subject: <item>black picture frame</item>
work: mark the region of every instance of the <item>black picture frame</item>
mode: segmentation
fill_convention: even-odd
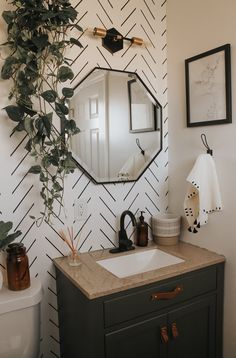
[[[133,87],[137,82],[136,79],[133,79],[127,82],[128,88],[129,109],[130,115],[130,130],[128,130],[132,133],[136,133],[149,132],[158,130],[158,109],[156,105],[150,103],[151,108],[150,119],[151,123],[138,127],[135,124],[136,117],[133,112],[133,104],[134,106],[133,100],[135,96],[134,92]],[[143,120],[145,119],[143,116]]]
[[[231,87],[231,63],[230,44],[226,44],[185,60],[186,97],[187,127],[191,127],[213,125],[232,123],[232,110]]]

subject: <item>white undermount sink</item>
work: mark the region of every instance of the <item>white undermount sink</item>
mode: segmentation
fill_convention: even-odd
[[[110,272],[116,276],[122,278],[145,272],[153,270],[184,262],[184,260],[158,249],[149,250],[138,252],[122,256],[97,261],[97,263]]]

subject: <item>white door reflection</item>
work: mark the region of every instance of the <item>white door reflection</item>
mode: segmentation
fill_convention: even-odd
[[[108,142],[107,138],[108,134],[107,121],[107,116],[105,108],[105,94],[104,79],[98,79],[98,81],[93,81],[93,83],[89,83],[83,87],[83,91],[77,92],[70,101],[70,112],[72,117],[76,119],[77,126],[79,127],[80,131],[77,139],[76,136],[72,137],[71,147],[73,148],[73,153],[77,156],[79,156],[81,161],[86,164],[89,169],[98,177],[108,177],[108,159],[107,155],[108,151]]]

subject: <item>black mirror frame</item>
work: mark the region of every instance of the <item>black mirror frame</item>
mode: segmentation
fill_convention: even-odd
[[[96,70],[103,70],[129,74],[137,76],[138,79],[148,92],[159,107],[160,115],[160,122],[158,125],[158,133],[160,133],[160,148],[149,163],[144,169],[138,176],[136,179],[128,180],[120,180],[118,179],[114,181],[115,180],[107,181],[97,181],[93,175],[87,170],[73,157],[73,158],[73,159],[82,172],[84,172],[93,183],[98,184],[122,184],[130,182],[135,182],[139,180],[140,178],[148,168],[150,165],[156,158],[159,155],[163,148],[163,121],[162,114],[163,110],[161,105],[157,99],[156,99],[143,81],[137,73],[135,72],[126,71],[108,68],[98,67],[94,67],[91,71],[87,73],[87,74],[77,85],[73,87],[73,91],[74,90],[78,87]],[[62,125],[61,127],[61,134],[64,135]],[[72,156],[73,156],[73,152],[72,151]]]

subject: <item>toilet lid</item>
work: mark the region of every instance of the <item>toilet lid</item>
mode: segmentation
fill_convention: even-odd
[[[3,314],[11,311],[23,309],[37,304],[41,301],[43,293],[42,286],[40,280],[37,278],[31,278],[31,286],[28,288],[24,290],[18,291],[12,291],[4,287],[0,290],[0,314]]]

